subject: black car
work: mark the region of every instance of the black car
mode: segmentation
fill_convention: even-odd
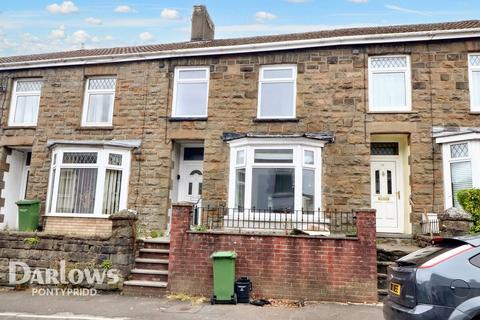
[[[414,252],[396,261],[388,270],[388,283],[389,293],[384,302],[383,314],[386,320],[420,319],[425,320],[467,320],[480,320],[480,235],[447,239],[436,239],[433,245]]]

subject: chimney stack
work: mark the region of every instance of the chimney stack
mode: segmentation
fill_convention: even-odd
[[[214,25],[208,13],[206,6],[202,5],[195,5],[193,11],[192,18],[191,41],[205,41],[214,39]]]

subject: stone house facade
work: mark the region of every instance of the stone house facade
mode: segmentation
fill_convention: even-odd
[[[108,219],[102,219],[114,210],[127,209],[137,210],[142,230],[164,230],[168,228],[171,204],[176,202],[191,201],[202,205],[250,208],[320,211],[376,208],[379,233],[418,234],[424,212],[438,213],[456,204],[453,195],[458,188],[480,185],[480,138],[480,79],[476,70],[480,63],[480,21],[389,27],[350,29],[291,35],[237,39],[213,40],[213,25],[204,7],[195,7],[194,24],[203,31],[191,33],[206,40],[164,45],[79,51],[38,55],[0,58],[1,137],[0,174],[2,226],[17,227],[14,202],[22,198],[42,200],[42,224],[48,231],[65,232],[65,225],[84,233],[96,233]],[[16,122],[17,112],[32,113],[37,103],[38,116],[30,119],[23,113]],[[23,97],[21,81],[27,88]],[[102,111],[89,111],[95,107]]]

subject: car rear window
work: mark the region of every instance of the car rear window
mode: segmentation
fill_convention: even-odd
[[[461,246],[466,243],[460,242],[445,242],[421,249],[407,255],[396,261],[400,265],[405,265],[420,266],[432,259],[444,253]]]
[[[479,268],[480,268],[480,254],[479,254],[475,256],[470,259],[470,263],[475,266]]]

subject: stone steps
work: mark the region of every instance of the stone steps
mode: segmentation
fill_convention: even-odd
[[[166,294],[168,285],[169,243],[168,239],[147,239],[143,241],[143,247],[138,250],[138,256],[135,260],[135,266],[131,273],[130,279],[124,282],[123,294],[150,296],[163,296]]]
[[[398,239],[388,239],[384,238],[377,242],[377,285],[379,301],[382,301],[388,294],[388,279],[387,270],[389,266],[393,265],[395,261],[406,255],[419,249],[421,249],[412,243],[410,238],[406,237]]]

